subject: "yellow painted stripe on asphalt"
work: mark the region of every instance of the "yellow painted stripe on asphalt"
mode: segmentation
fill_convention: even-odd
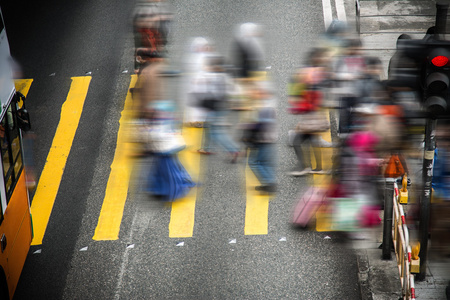
[[[118,131],[117,144],[114,159],[112,163],[109,177],[100,214],[93,238],[93,240],[117,240],[119,236],[120,228],[125,204],[127,197],[132,165],[131,155],[132,153],[132,146],[128,141],[128,134],[127,125],[131,119],[132,115],[132,96],[129,90],[128,90],[123,111],[119,122],[120,126]],[[137,75],[132,75],[130,84],[130,88],[134,87],[137,79]]]
[[[171,216],[169,226],[169,237],[174,238],[179,238],[192,237],[193,233],[195,217],[195,210],[197,194],[197,187],[193,187],[187,196],[172,203]],[[200,155],[195,151],[201,148],[201,144],[203,129],[199,128],[191,128],[185,127],[183,130],[183,136],[185,139],[187,148],[179,153],[179,158],[194,182],[198,182],[200,175]]]
[[[330,214],[326,211],[325,211],[323,205],[316,214],[316,231],[321,232],[327,231],[331,231],[331,225]],[[332,167],[332,160],[333,148],[321,148],[322,154],[322,165],[324,170],[330,170]],[[329,185],[331,179],[331,175],[319,175],[313,174],[313,182],[314,186],[321,187],[325,187]],[[331,142],[331,130],[322,133],[321,136],[326,142]],[[327,108],[324,112],[329,120],[330,113]]]
[[[60,121],[58,126],[43,170],[40,177],[32,203],[31,210],[33,217],[33,223],[34,237],[32,241],[32,245],[41,245],[43,239],[61,181],[65,166],[78,125],[91,79],[90,75],[82,77],[72,77],[72,83],[67,98],[62,107]]]
[[[260,185],[259,181],[250,168],[247,162],[245,171],[246,175],[246,200],[245,223],[244,231],[245,235],[263,235],[268,234],[268,212],[270,196],[267,194],[263,194],[260,192],[255,190],[255,186]]]

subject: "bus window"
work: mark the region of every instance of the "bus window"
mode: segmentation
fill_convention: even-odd
[[[6,192],[7,203],[8,203],[15,185],[23,168],[23,164],[19,129],[16,123],[15,114],[15,104],[11,104],[8,108],[5,116],[0,123],[0,146],[2,158]]]

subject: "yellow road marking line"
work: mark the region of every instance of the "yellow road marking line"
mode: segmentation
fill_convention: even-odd
[[[316,231],[320,232],[327,231],[331,231],[331,222],[330,218],[329,213],[323,210],[323,205],[316,214]],[[332,158],[333,148],[321,148],[322,154],[322,165],[324,170],[330,170],[332,167]],[[313,174],[313,182],[314,186],[321,187],[325,187],[329,185],[332,176],[326,175],[319,175]],[[320,134],[320,136],[326,141],[331,143],[331,130],[329,130]],[[329,121],[330,111],[327,109],[324,111]]]
[[[171,216],[169,226],[169,237],[174,238],[193,237],[193,232],[195,217],[195,210],[197,194],[197,187],[193,187],[187,196],[172,203]],[[187,148],[179,153],[179,158],[194,182],[198,182],[200,174],[200,155],[194,152],[197,149],[201,148],[201,143],[203,130],[198,128],[189,128],[187,127],[183,129],[183,136],[187,144]]]
[[[79,122],[85,100],[91,79],[90,75],[82,77],[72,77],[72,83],[66,100],[61,109],[61,117],[44,168],[40,177],[32,203],[31,210],[33,217],[34,237],[32,241],[32,245],[41,245],[57,194],[66,163]]]
[[[132,161],[130,157],[132,153],[132,148],[128,140],[127,132],[129,132],[126,127],[131,118],[132,108],[132,96],[129,90],[128,90],[123,111],[119,122],[120,126],[118,132],[117,144],[114,159],[111,165],[111,169],[100,214],[93,238],[93,240],[117,240],[119,235],[123,212],[128,193],[128,190],[132,165]],[[136,75],[131,76],[130,88],[134,87],[137,79]]]
[[[261,192],[255,190],[255,186],[260,185],[259,181],[256,177],[253,172],[250,168],[247,162],[245,171],[246,175],[246,200],[245,223],[244,231],[245,235],[263,235],[268,234],[268,212],[270,196],[269,195],[261,194]]]

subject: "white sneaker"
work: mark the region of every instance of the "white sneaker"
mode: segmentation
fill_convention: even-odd
[[[311,168],[306,168],[300,171],[293,171],[289,172],[289,175],[297,177],[298,176],[302,176],[307,175],[311,172]]]
[[[331,174],[331,170],[314,170],[316,169],[310,171],[311,174],[320,174],[324,175]]]
[[[326,148],[330,148],[334,147],[333,143],[326,141],[321,137],[316,137],[314,140],[313,144],[315,147]]]

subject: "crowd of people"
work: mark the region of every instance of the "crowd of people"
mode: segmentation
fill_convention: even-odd
[[[160,199],[171,201],[181,198],[195,185],[190,176],[178,159],[178,154],[185,146],[181,132],[180,124],[190,127],[203,128],[202,146],[196,151],[201,155],[210,155],[222,150],[229,155],[229,163],[235,163],[244,156],[245,149],[250,149],[248,161],[251,168],[262,184],[255,189],[274,194],[276,187],[274,144],[276,140],[276,119],[274,95],[269,82],[265,80],[264,49],[262,41],[262,26],[252,23],[244,23],[239,26],[233,43],[233,68],[224,56],[216,51],[213,43],[208,38],[198,37],[193,39],[184,66],[184,80],[181,85],[183,113],[181,119],[173,99],[166,99],[167,77],[161,76],[166,70],[167,47],[173,14],[167,1],[149,1],[138,4],[134,18],[135,32],[135,72],[138,76],[135,88],[133,88],[135,122],[142,134],[139,140],[144,145],[142,152],[153,160],[151,166],[145,169],[148,173],[145,191]],[[236,127],[243,137],[237,140],[229,131],[228,116],[231,110],[241,111],[240,124]]]
[[[335,210],[352,210],[333,216],[335,230],[358,231],[363,228],[380,224],[380,210],[384,207],[383,196],[378,183],[386,176],[398,178],[407,177],[410,183],[414,171],[408,165],[408,155],[422,152],[423,131],[418,133],[414,129],[423,128],[423,122],[414,128],[409,114],[414,110],[420,110],[418,95],[411,87],[401,87],[395,81],[395,69],[401,59],[396,57],[389,70],[389,80],[384,80],[383,65],[379,58],[364,55],[362,42],[344,22],[334,21],[311,49],[302,66],[293,71],[287,88],[288,112],[296,116],[298,123],[290,131],[291,144],[297,163],[288,174],[295,177],[316,174],[330,175],[326,194],[329,199],[335,199]],[[184,196],[195,184],[178,159],[178,154],[185,146],[181,133],[181,125],[203,129],[202,146],[195,150],[201,155],[211,155],[219,151],[227,153],[230,164],[245,159],[261,184],[254,189],[272,194],[278,190],[276,171],[277,111],[280,107],[267,72],[263,26],[253,23],[239,24],[232,46],[232,57],[228,59],[216,50],[213,41],[204,37],[197,37],[191,40],[188,57],[185,61],[182,85],[182,117],[178,117],[175,102],[166,98],[166,77],[160,75],[164,72],[173,11],[166,1],[149,1],[139,6],[135,18],[135,68],[138,78],[135,89],[135,115],[141,128],[146,128],[144,152],[154,160],[149,172],[145,190],[151,194],[167,201],[173,201]],[[446,145],[444,141],[439,144],[440,157],[436,160],[436,197],[448,204],[447,174]],[[326,167],[322,158],[322,147],[333,147],[332,168]],[[239,123],[232,128],[240,134],[232,134],[228,117],[232,111],[239,113]],[[323,141],[322,133],[330,130],[334,133],[332,141]],[[337,199],[346,199],[344,204]],[[315,162],[313,167],[311,152]]]

